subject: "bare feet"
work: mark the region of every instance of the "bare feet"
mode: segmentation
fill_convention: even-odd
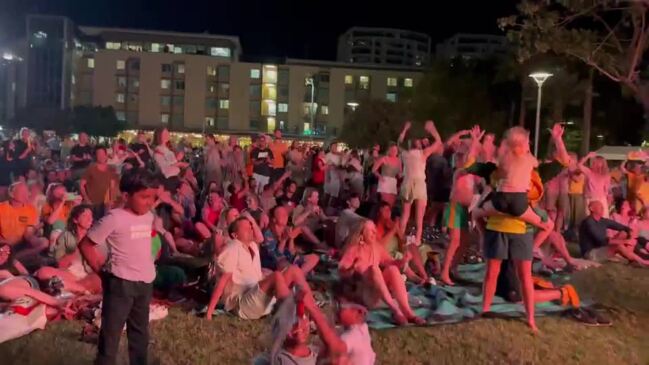
[[[422,318],[415,315],[414,315],[407,318],[408,322],[419,326],[424,325],[427,323],[425,319]]]
[[[531,329],[533,334],[535,335],[539,334],[539,331],[537,327],[534,319],[532,318],[533,319],[528,319],[528,323],[527,323],[530,328]]]
[[[456,284],[451,280],[449,275],[443,275],[440,278],[440,282],[444,285],[449,286],[453,286]]]
[[[393,312],[392,318],[397,326],[404,326],[408,323],[408,319],[400,312]]]

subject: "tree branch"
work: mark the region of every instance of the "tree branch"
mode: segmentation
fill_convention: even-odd
[[[621,24],[622,20],[618,21],[618,22],[612,29],[608,24],[602,17],[595,13],[593,15],[594,19],[600,22],[609,32],[609,34],[605,39],[609,37],[611,34],[615,35],[615,29]],[[617,36],[612,37],[612,38],[615,44],[620,52],[623,52],[623,48],[620,41]]]
[[[633,51],[627,77],[630,80],[635,79],[637,76],[636,68],[637,68],[640,57],[644,52],[645,46],[646,46],[647,34],[649,30],[645,28],[646,18],[646,9],[641,9],[641,21],[639,25],[635,20],[634,23],[634,34],[633,38],[636,43],[632,43]],[[638,35],[636,38],[636,33]]]
[[[568,50],[565,53],[581,60],[587,64],[590,65],[596,69],[607,77],[616,82],[622,82],[625,78],[624,79],[621,74],[616,76],[612,73],[603,69],[603,68],[596,63],[589,57],[584,57]]]

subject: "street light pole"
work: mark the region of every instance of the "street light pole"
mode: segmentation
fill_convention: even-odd
[[[537,98],[536,120],[535,125],[534,148],[534,156],[538,157],[539,138],[540,130],[541,103],[542,97],[542,85],[549,77],[553,76],[552,74],[543,72],[536,72],[529,75],[536,83],[538,87]]]

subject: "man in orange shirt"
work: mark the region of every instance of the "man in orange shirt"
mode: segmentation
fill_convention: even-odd
[[[274,134],[274,140],[269,146],[273,154],[272,166],[273,170],[271,177],[271,182],[273,182],[280,178],[283,175],[285,166],[285,156],[288,152],[288,146],[282,138],[282,133],[280,129],[275,129]]]
[[[42,237],[38,237],[36,233],[36,227],[38,223],[38,215],[35,208],[29,202],[29,195],[27,185],[22,182],[17,182],[10,186],[8,191],[10,200],[0,203],[0,243],[5,243],[13,246],[12,249],[15,253],[15,258],[19,260],[37,255],[42,251],[48,248],[48,240]]]

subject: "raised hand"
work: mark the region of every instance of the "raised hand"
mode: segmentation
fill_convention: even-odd
[[[410,129],[412,125],[413,124],[409,121],[406,121],[403,127],[403,130],[406,131]]]
[[[474,125],[470,131],[470,136],[471,134],[472,139],[477,140],[481,140],[485,133],[485,131],[481,129],[478,125]]]
[[[562,138],[562,137],[564,133],[564,128],[561,123],[555,123],[550,131],[553,138],[558,139]]]

